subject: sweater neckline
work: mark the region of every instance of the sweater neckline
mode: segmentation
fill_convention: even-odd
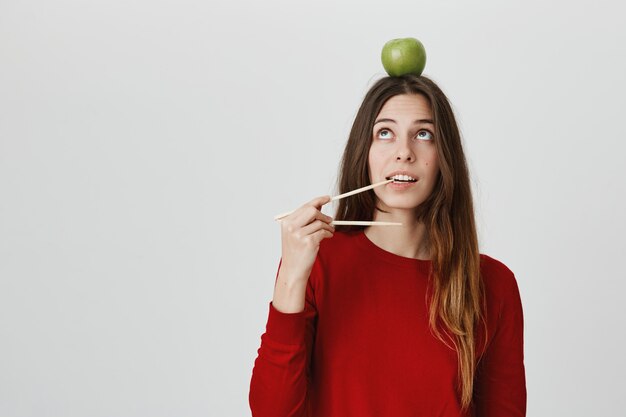
[[[405,268],[415,269],[416,268],[427,274],[429,273],[432,266],[432,260],[428,260],[404,257],[388,251],[378,246],[367,237],[363,228],[356,234],[356,240],[360,247],[366,251],[367,253],[377,257],[382,260],[386,261]]]

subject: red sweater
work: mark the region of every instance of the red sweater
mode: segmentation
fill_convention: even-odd
[[[262,336],[250,383],[249,402],[253,417],[416,417],[421,416],[454,417],[465,416],[488,417],[517,417],[526,415],[526,392],[523,347],[523,311],[517,283],[513,273],[502,263],[484,254],[480,255],[487,302],[488,348],[477,369],[473,405],[468,413],[461,414],[457,387],[457,354],[429,332],[428,311],[425,299],[430,261],[399,256],[377,246],[360,230],[356,233],[336,232],[332,238],[322,240],[307,286],[304,312],[280,313],[270,302],[266,331]],[[481,322],[477,327],[477,353],[483,345],[484,333]]]

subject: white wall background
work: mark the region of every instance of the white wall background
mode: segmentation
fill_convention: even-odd
[[[366,91],[384,72],[379,58],[382,46],[388,39],[411,36],[423,41],[429,56],[424,73],[438,82],[452,101],[461,128],[472,175],[482,251],[502,261],[516,273],[525,310],[525,343],[529,416],[616,416],[623,412],[625,324],[625,232],[626,73],[624,5],[617,1],[480,1],[332,2],[156,0],[3,0],[0,4],[0,417],[152,416],[249,416],[247,397],[252,367],[264,328],[280,254],[280,228],[271,218],[333,190],[338,164],[354,115]]]

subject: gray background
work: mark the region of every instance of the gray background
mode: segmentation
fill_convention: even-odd
[[[379,51],[388,39],[411,36],[423,41],[429,56],[424,73],[438,82],[453,104],[461,128],[472,177],[481,251],[503,262],[516,273],[525,311],[525,344],[529,416],[614,416],[623,411],[625,322],[624,318],[625,150],[626,68],[623,8],[617,1],[421,2],[223,2],[159,0],[0,1],[0,416],[249,416],[247,397],[252,367],[264,328],[280,254],[280,229],[272,216],[299,206],[317,196],[332,193],[339,161],[354,115],[367,89],[384,74]]]

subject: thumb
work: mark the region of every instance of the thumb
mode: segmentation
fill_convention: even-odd
[[[330,202],[332,197],[329,195],[323,195],[325,196],[320,196],[310,201],[311,204],[318,208],[322,207],[321,206]]]

